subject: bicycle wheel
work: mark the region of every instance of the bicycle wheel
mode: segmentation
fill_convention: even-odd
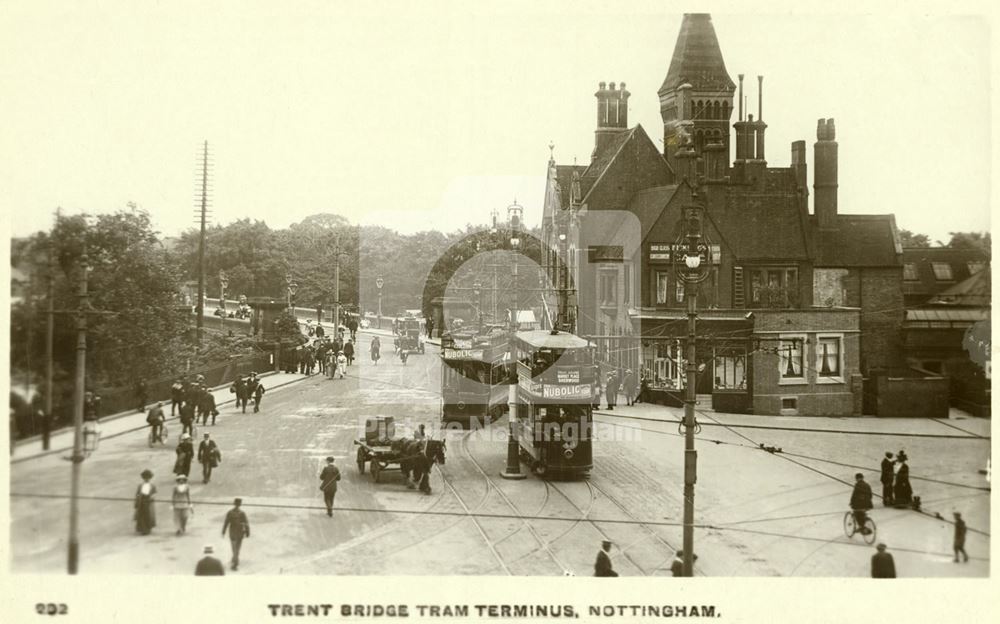
[[[865,521],[865,528],[869,530],[863,533],[863,538],[865,542],[870,545],[874,543],[876,539],[876,525],[871,517],[867,517]]]
[[[849,512],[845,513],[844,520],[844,532],[847,538],[851,538],[856,533],[857,529],[855,520],[853,512]]]

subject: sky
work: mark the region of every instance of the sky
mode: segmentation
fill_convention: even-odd
[[[318,212],[337,212],[355,223],[385,225],[403,232],[458,229],[467,223],[482,223],[517,199],[531,224],[540,218],[550,142],[559,164],[586,163],[593,148],[597,82],[625,81],[630,92],[629,124],[641,124],[656,142],[663,135],[656,92],[666,74],[684,11],[710,10],[729,74],[745,73],[749,111],[757,117],[756,75],[763,75],[768,164],[788,166],[791,141],[805,139],[811,175],[817,118],[835,118],[840,151],[839,206],[842,213],[895,213],[898,226],[947,242],[949,231],[988,230],[992,192],[991,22],[985,4],[865,4],[865,14],[833,14],[828,3],[767,4],[749,14],[748,6],[672,2],[390,2],[124,2],[85,0],[73,3],[41,1],[5,3],[0,24],[0,93],[5,127],[0,138],[0,198],[12,237],[50,227],[56,206],[68,213],[114,211],[133,201],[150,213],[157,229],[170,237],[194,225],[199,151],[207,139],[213,163],[211,221],[224,224],[247,217],[281,228]]]

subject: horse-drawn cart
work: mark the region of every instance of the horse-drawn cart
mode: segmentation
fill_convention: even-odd
[[[371,445],[363,440],[355,440],[354,444],[358,445],[357,456],[357,464],[360,473],[364,474],[366,463],[369,463],[369,472],[375,482],[379,482],[380,474],[386,470],[399,470],[400,454],[392,450],[390,445]]]
[[[444,440],[400,438],[394,436],[395,431],[392,417],[378,417],[367,421],[366,426],[365,438],[355,440],[354,444],[358,446],[356,458],[359,472],[364,474],[366,463],[374,482],[379,482],[382,472],[389,470],[399,470],[410,489],[418,486],[426,493],[430,493],[429,474],[431,466],[435,463],[444,463],[445,445]]]

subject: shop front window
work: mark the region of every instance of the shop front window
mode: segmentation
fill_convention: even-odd
[[[746,356],[744,350],[728,350],[726,351],[716,351],[714,359],[715,364],[714,379],[714,388],[729,390],[746,390]]]

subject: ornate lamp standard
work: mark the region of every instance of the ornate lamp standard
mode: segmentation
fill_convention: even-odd
[[[682,208],[681,232],[674,247],[673,257],[675,274],[678,280],[684,284],[688,322],[685,407],[684,419],[685,437],[684,477],[683,544],[683,576],[693,576],[694,544],[694,488],[696,480],[697,453],[694,446],[694,437],[699,427],[695,418],[697,365],[696,360],[696,307],[697,285],[709,277],[712,265],[711,248],[704,231],[703,222],[705,207],[705,194],[703,181],[699,175],[697,182],[698,188],[692,192],[692,204]],[[693,162],[695,151],[688,146],[678,151],[678,156]],[[691,162],[688,170],[692,172]],[[683,263],[679,260],[683,254]]]
[[[384,284],[384,279],[380,274],[375,281],[377,289],[378,302],[377,315],[378,324],[378,328],[381,329],[382,317],[382,288]]]
[[[509,431],[506,468],[499,474],[502,478],[515,480],[527,478],[525,474],[520,471],[519,445],[517,440],[516,425],[518,421],[519,408],[517,393],[518,385],[516,381],[509,385]],[[515,230],[510,240],[513,262],[512,266],[513,286],[512,290],[513,296],[513,305],[511,311],[511,330],[512,334],[517,331],[518,302],[517,283],[518,270],[517,253],[521,242]]]

